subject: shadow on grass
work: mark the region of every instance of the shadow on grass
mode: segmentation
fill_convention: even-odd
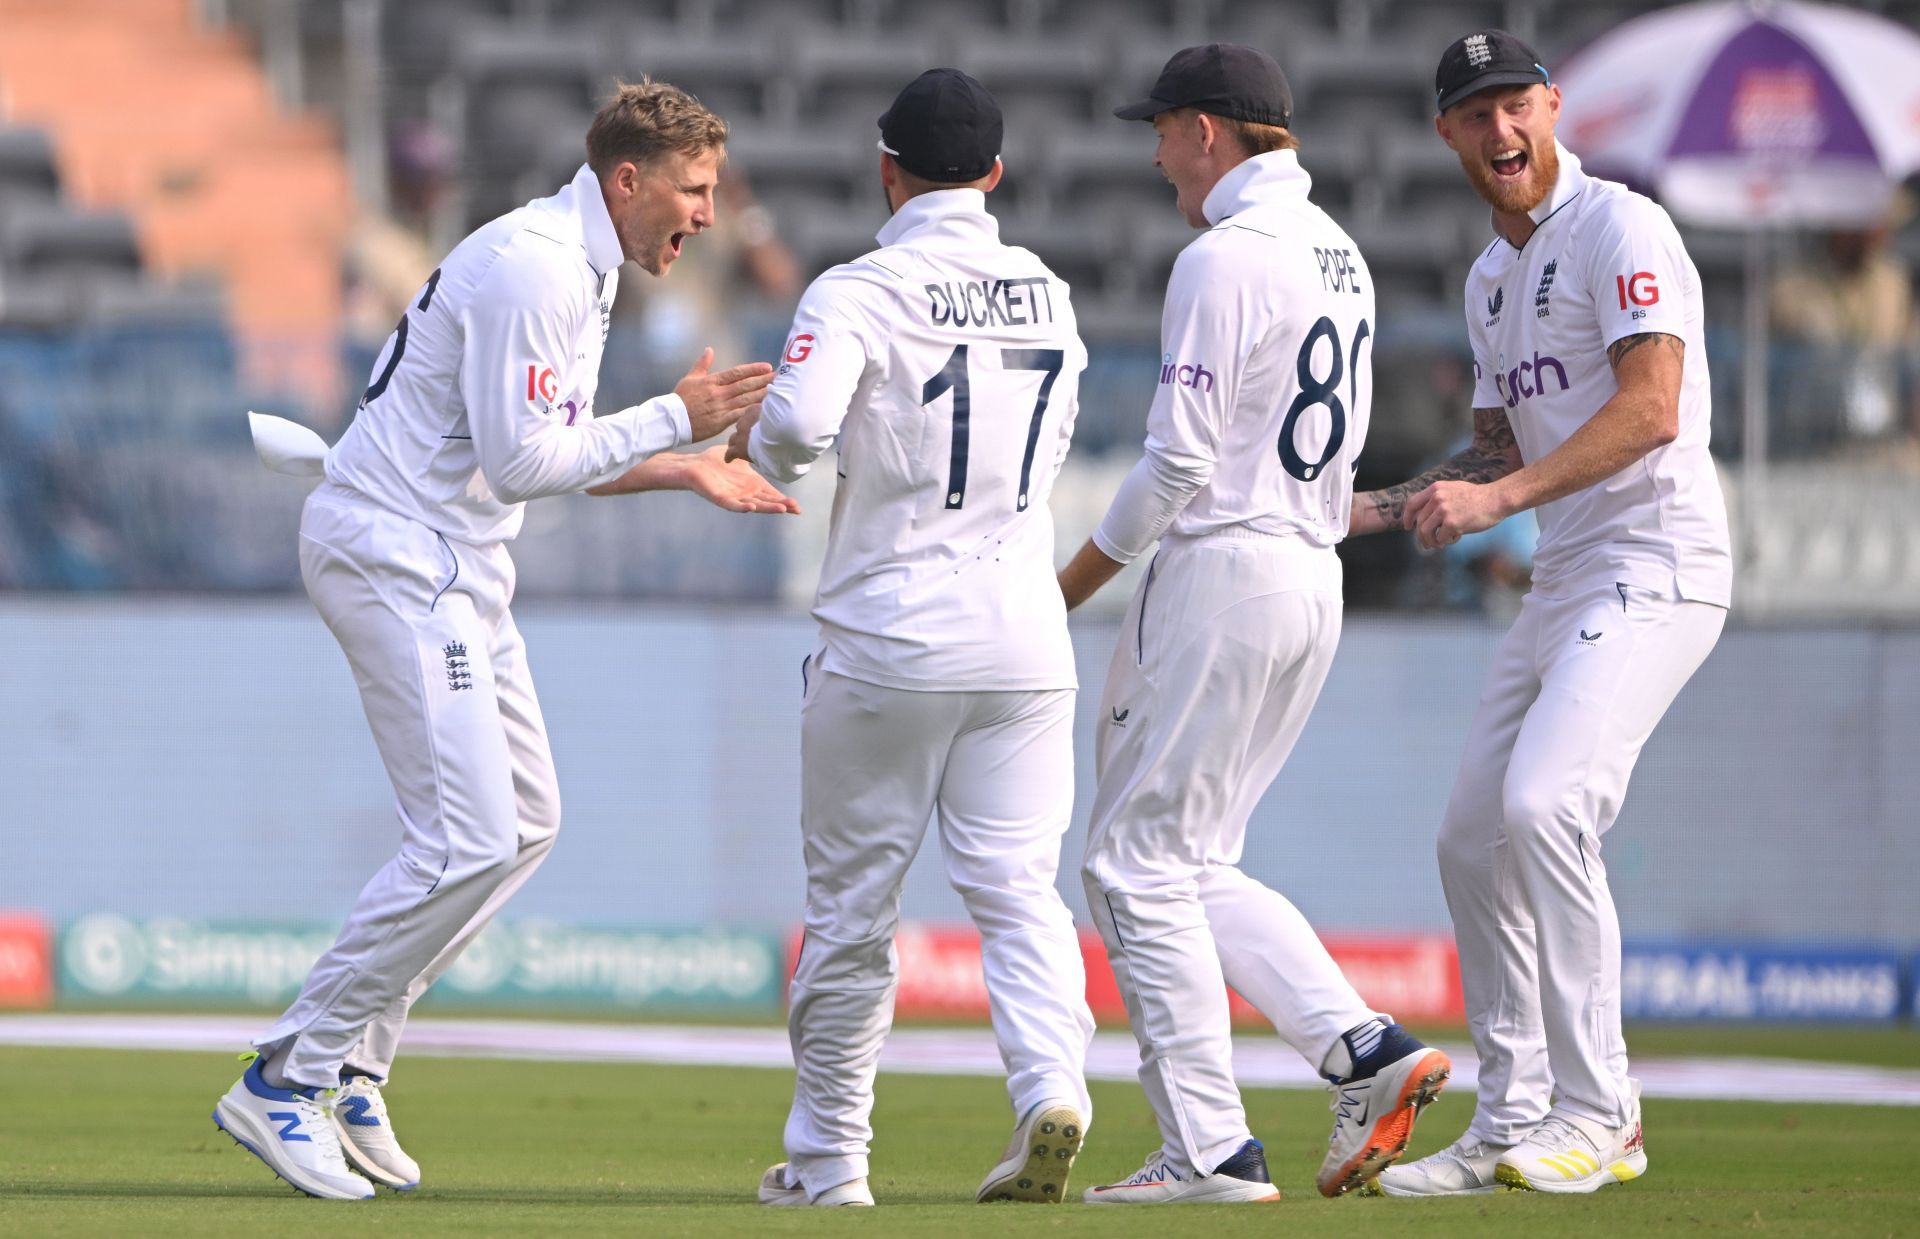
[[[735,1205],[760,1207],[751,1189],[555,1185],[550,1188],[447,1187],[421,1189],[404,1193],[379,1192],[370,1208],[410,1208],[417,1202],[454,1206],[467,1205],[508,1206],[705,1207]],[[236,1186],[231,1185],[139,1182],[94,1179],[42,1184],[9,1184],[6,1195],[16,1201],[51,1200],[225,1200],[248,1203],[284,1201],[304,1204],[312,1199],[283,1184]],[[955,1200],[930,1195],[899,1200],[908,1204],[952,1204]],[[343,1200],[344,1206],[361,1203]]]

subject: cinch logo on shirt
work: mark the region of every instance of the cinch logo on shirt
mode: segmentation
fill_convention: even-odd
[[[1170,353],[1164,355],[1159,380],[1160,385],[1175,384],[1211,393],[1214,385],[1214,373],[1197,364],[1176,364]]]
[[[1651,306],[1658,303],[1660,295],[1654,273],[1642,271],[1627,275],[1616,275],[1619,309],[1626,310],[1630,304],[1637,306]]]
[[[1559,390],[1563,392],[1570,388],[1564,365],[1556,357],[1536,353],[1532,361],[1522,361],[1518,366],[1508,369],[1504,375],[1496,372],[1494,376],[1495,385],[1508,408],[1514,408],[1521,397],[1531,397],[1545,394],[1544,378],[1549,367],[1558,377]]]
[[[551,367],[540,367],[535,364],[529,364],[526,371],[527,375],[526,399],[530,402],[538,401],[543,404],[551,404],[557,395],[557,377]]]

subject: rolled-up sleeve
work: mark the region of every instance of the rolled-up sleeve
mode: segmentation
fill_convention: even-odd
[[[480,468],[495,496],[505,504],[578,491],[615,478],[649,456],[692,441],[684,403],[672,393],[571,427],[553,416],[552,394],[570,392],[575,381],[573,344],[588,309],[587,300],[554,276],[535,239],[513,243],[497,260],[461,317],[464,336],[459,383]],[[550,369],[555,377],[550,391],[528,377]]]

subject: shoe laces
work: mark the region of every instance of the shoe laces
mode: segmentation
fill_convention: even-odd
[[[377,1120],[380,1126],[389,1126],[387,1110],[379,1084],[367,1076],[352,1076],[338,1092],[332,1108],[346,1111],[346,1122],[366,1126],[375,1125],[362,1120],[368,1119]],[[358,1106],[347,1104],[357,1098],[365,1104]]]
[[[1335,1116],[1335,1128],[1329,1139],[1330,1143],[1338,1137],[1339,1132],[1353,1122],[1355,1110],[1371,1087],[1372,1081],[1370,1076],[1369,1079],[1328,1084],[1329,1109]]]
[[[1497,1147],[1486,1141],[1478,1140],[1470,1142],[1462,1140],[1446,1147],[1431,1156],[1436,1160],[1451,1161],[1470,1171],[1474,1170],[1473,1162],[1477,1158],[1481,1158]]]
[[[291,1102],[302,1119],[302,1130],[311,1141],[324,1169],[334,1173],[348,1174],[344,1155],[331,1113],[338,1090],[328,1089],[294,1090]]]
[[[1591,1152],[1598,1153],[1598,1146],[1579,1125],[1564,1115],[1549,1114],[1534,1131],[1528,1134],[1524,1143],[1549,1153],[1564,1152],[1578,1145]]]
[[[1170,1181],[1183,1183],[1186,1179],[1166,1163],[1164,1152],[1157,1152],[1148,1158],[1143,1167],[1121,1183],[1120,1186],[1137,1186]]]

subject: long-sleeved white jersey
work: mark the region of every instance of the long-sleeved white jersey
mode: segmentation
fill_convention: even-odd
[[[623,253],[594,173],[584,165],[567,187],[490,222],[460,242],[428,280],[377,359],[356,418],[325,461],[328,480],[456,540],[476,544],[507,541],[520,531],[525,500],[584,489],[616,478],[648,456],[691,440],[686,409],[673,394],[597,419],[592,415],[599,368]]]
[[[1150,411],[1144,459],[1130,474],[1094,538],[1102,552],[1123,563],[1136,557],[1164,532],[1191,537],[1236,526],[1329,548],[1346,535],[1355,462],[1366,438],[1372,398],[1371,364],[1375,301],[1371,277],[1356,245],[1309,197],[1310,179],[1291,150],[1251,157],[1226,174],[1205,198],[1202,211],[1211,224],[1177,259],[1166,291],[1158,391]]]
[[[878,234],[881,248],[821,275],[807,291],[749,444],[753,464],[774,480],[793,481],[838,442],[839,478],[814,613],[823,630],[822,669],[884,686],[933,691],[1061,689],[1077,684],[1062,598],[1055,579],[1053,528],[1047,500],[1070,440],[1086,358],[1065,284],[1028,250],[1003,244],[979,190],[955,188],[909,199]]]

